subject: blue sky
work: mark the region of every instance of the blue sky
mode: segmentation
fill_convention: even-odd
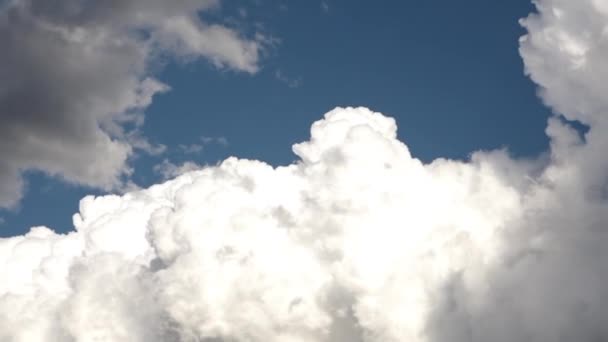
[[[139,155],[130,162],[134,170],[133,180],[137,185],[148,186],[161,180],[153,167],[166,159],[174,163],[192,160],[200,164],[213,164],[229,156],[260,159],[277,166],[294,161],[291,144],[307,140],[311,123],[336,106],[365,106],[396,118],[399,126],[399,136],[410,148],[414,156],[426,161],[439,157],[465,159],[474,150],[507,147],[515,156],[534,156],[548,148],[544,131],[549,111],[536,96],[536,87],[524,74],[523,64],[518,52],[518,38],[525,33],[517,21],[534,10],[532,4],[526,0],[491,2],[480,0],[470,0],[465,3],[450,1],[384,1],[380,7],[363,1],[326,1],[327,9],[316,1],[225,2],[221,10],[206,15],[209,21],[226,22],[237,21],[243,31],[259,28],[276,40],[260,59],[261,70],[254,74],[216,68],[204,60],[176,62],[170,59],[157,77],[171,87],[171,91],[156,96],[146,112],[143,134],[152,142],[167,145],[167,151],[160,156]],[[88,194],[102,194],[99,190],[68,184],[37,171],[26,172],[27,190],[17,209],[0,211],[4,221],[0,227],[0,236],[22,234],[31,226],[44,224],[62,232],[72,229],[71,214],[77,211],[79,199]],[[205,144],[199,153],[184,153],[178,145]],[[217,138],[225,138],[228,144],[218,143]],[[217,139],[204,143],[202,137]]]

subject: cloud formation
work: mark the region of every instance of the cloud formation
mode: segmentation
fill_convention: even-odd
[[[298,88],[301,84],[303,79],[299,78],[291,78],[286,75],[285,74],[282,70],[278,69],[275,72],[275,78],[281,82],[285,84],[290,88]]]
[[[219,165],[187,172],[170,181],[121,196],[85,197],[73,221],[77,231],[61,236],[44,227],[34,227],[28,235],[0,240],[0,325],[1,341],[340,341],[396,342],[607,341],[608,221],[606,103],[600,95],[602,85],[591,71],[605,69],[605,30],[598,22],[608,22],[608,12],[601,1],[577,2],[538,0],[539,12],[522,21],[529,32],[520,44],[527,72],[541,86],[543,99],[570,120],[580,120],[591,127],[584,137],[559,116],[550,119],[546,131],[552,142],[546,157],[530,160],[514,160],[503,150],[474,153],[468,162],[439,159],[427,165],[416,159],[396,137],[396,121],[366,108],[336,108],[312,125],[310,140],[293,146],[298,162],[275,168],[260,161],[229,158]],[[589,35],[584,53],[572,54],[582,31]],[[580,12],[592,15],[586,20],[578,20]]]
[[[167,159],[165,159],[160,163],[153,167],[153,171],[161,176],[163,180],[174,178],[185,173],[199,169],[203,167],[203,166],[193,161],[186,161],[181,164],[177,164],[172,162]]]
[[[198,13],[216,9],[220,3],[215,0],[145,1],[139,0],[93,2],[81,0],[48,1],[44,0],[13,0],[0,7],[0,42],[3,52],[0,56],[0,153],[0,207],[11,207],[18,203],[23,191],[22,171],[33,169],[39,170],[70,182],[110,190],[118,188],[131,172],[127,159],[137,150],[159,154],[165,147],[148,142],[138,129],[143,123],[143,112],[150,104],[154,95],[169,90],[168,86],[153,78],[153,72],[168,57],[189,60],[204,58],[217,67],[252,73],[257,72],[264,36],[247,38],[231,28],[202,21]]]

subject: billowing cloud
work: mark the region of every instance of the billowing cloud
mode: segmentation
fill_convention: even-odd
[[[293,146],[298,162],[277,168],[259,161],[230,158],[218,165],[187,172],[170,181],[120,196],[85,197],[74,219],[76,231],[62,236],[44,227],[35,227],[26,235],[0,240],[0,341],[340,341],[397,342],[602,341],[608,339],[608,249],[608,204],[605,99],[586,92],[602,91],[591,70],[605,68],[599,55],[605,43],[598,21],[608,22],[608,13],[599,1],[575,2],[538,0],[539,12],[524,21],[529,33],[522,41],[521,50],[528,73],[541,86],[543,99],[570,120],[580,120],[591,127],[584,137],[559,117],[550,118],[546,131],[552,143],[546,156],[532,160],[513,160],[506,151],[476,152],[467,162],[439,159],[427,165],[416,159],[396,137],[396,121],[366,108],[336,108],[312,125],[310,140]],[[585,32],[598,39],[587,39],[584,58],[573,56],[572,42],[552,40],[560,32]],[[574,20],[581,13],[593,14],[586,20]]]
[[[589,131],[583,136],[560,118],[551,118],[546,131],[551,140],[550,161],[539,176],[530,178],[535,184],[521,194],[520,202],[522,206],[515,220],[506,221],[505,227],[499,235],[501,244],[499,261],[490,267],[455,273],[445,285],[440,301],[426,324],[432,341],[602,341],[608,339],[607,303],[608,293],[604,285],[608,279],[606,237],[608,230],[608,159],[604,153],[608,147],[607,129],[608,100],[604,95],[608,89],[608,42],[607,37],[608,11],[604,0],[575,1],[559,0],[539,0],[534,2],[539,12],[521,21],[529,33],[520,40],[520,50],[528,74],[540,87],[540,96],[558,114],[568,120],[576,120],[589,126]],[[480,274],[477,285],[470,282],[470,274]]]
[[[546,103],[571,120],[578,120],[589,125],[606,119],[608,104],[605,95],[608,90],[608,86],[605,81],[608,77],[608,65],[605,61],[608,54],[608,30],[606,26],[608,19],[608,6],[605,0],[570,1],[566,0],[542,0],[534,2],[540,12],[522,20],[524,26],[530,33],[522,38],[520,51],[524,59],[527,72],[535,82],[541,86],[541,94]]]
[[[17,0],[8,2],[0,8],[0,42],[3,51],[0,55],[0,136],[0,207],[10,207],[18,203],[23,191],[22,171],[30,169],[40,170],[70,182],[111,190],[121,186],[125,175],[132,173],[127,161],[136,149],[159,154],[165,147],[148,142],[139,130],[143,120],[143,111],[151,102],[154,95],[169,90],[168,86],[155,79],[151,71],[167,57],[191,60],[203,57],[218,67],[253,73],[257,70],[264,37],[246,38],[231,28],[202,21],[198,13],[218,8],[219,1],[212,0],[148,1]]]

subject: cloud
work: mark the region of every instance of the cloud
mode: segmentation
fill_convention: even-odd
[[[258,61],[265,42],[262,34],[248,39],[232,28],[202,21],[199,12],[215,10],[220,2],[211,0],[182,0],[175,2],[133,0],[94,2],[80,0],[50,1],[36,0],[15,0],[2,5],[0,16],[0,42],[3,52],[0,57],[0,142],[0,207],[11,207],[17,204],[25,191],[21,174],[25,170],[36,169],[70,182],[110,190],[122,187],[125,179],[132,171],[127,160],[137,151],[158,154],[163,152],[164,146],[147,141],[140,129],[144,119],[143,113],[155,95],[169,90],[168,86],[155,79],[152,72],[169,57],[189,60],[204,58],[217,67],[252,73],[259,69]]]
[[[219,145],[224,147],[229,145],[228,139],[227,138],[222,136],[216,137],[201,136],[200,139],[202,143],[206,145],[213,144]]]
[[[546,131],[551,141],[549,152],[538,159],[515,160],[505,150],[474,152],[468,161],[438,159],[426,165],[411,155],[406,145],[397,139],[397,125],[393,119],[365,108],[336,108],[312,125],[310,140],[293,146],[298,162],[277,168],[260,161],[230,158],[218,165],[190,170],[169,181],[120,196],[85,197],[74,219],[76,231],[62,236],[44,227],[35,227],[26,235],[0,240],[0,340],[17,341],[309,341],[418,341],[422,342],[597,341],[608,340],[607,238],[608,216],[606,116],[601,98],[583,92],[602,85],[593,79],[566,73],[547,77],[550,69],[572,60],[572,51],[560,45],[547,45],[549,38],[581,13],[596,13],[587,21],[575,21],[581,31],[594,35],[604,12],[600,2],[537,1],[539,12],[524,21],[529,33],[520,46],[528,74],[540,84],[544,100],[569,119],[578,119],[590,126],[584,137],[557,114],[549,120]],[[606,40],[589,40],[586,53],[598,53]],[[601,59],[587,57],[584,67],[601,69]],[[577,106],[552,92],[572,96],[573,103],[591,101]]]
[[[324,13],[328,13],[330,8],[329,7],[328,3],[324,1],[321,1],[321,5],[320,5],[323,12]]]
[[[205,147],[201,144],[191,144],[187,145],[181,144],[178,147],[180,151],[186,154],[197,154],[202,152],[204,148]]]
[[[588,203],[566,211],[568,201],[581,201],[575,193],[563,191],[572,177],[556,160],[547,165],[534,161],[513,161],[505,151],[476,152],[468,163],[439,159],[427,165],[412,157],[404,144],[396,139],[396,121],[364,108],[336,108],[312,126],[310,140],[292,147],[300,161],[291,165],[274,168],[260,161],[229,158],[218,166],[201,168],[191,165],[170,175],[182,174],[168,182],[120,196],[87,197],[81,201],[80,212],[74,216],[76,232],[59,236],[44,227],[34,228],[28,235],[0,240],[1,269],[7,280],[0,285],[0,319],[10,328],[0,337],[19,341],[89,339],[96,335],[112,341],[218,340],[287,341],[435,341],[467,329],[472,314],[482,321],[527,309],[530,303],[551,307],[553,300],[535,293],[551,284],[538,283],[535,288],[500,279],[504,265],[527,265],[550,258],[533,273],[520,273],[534,279],[551,272],[556,277],[574,265],[552,264],[569,253],[590,253],[577,244],[596,241],[597,229],[571,229],[569,222],[584,222],[574,215],[587,215]],[[504,292],[525,297],[526,302],[509,297],[511,307],[490,301],[492,294]],[[497,330],[497,335],[483,335],[492,325],[481,325],[483,341],[496,341],[504,331]],[[527,327],[514,325],[510,336],[524,337]],[[553,337],[566,324],[541,329]],[[602,270],[599,262],[596,267],[572,272],[593,273]],[[562,319],[568,322],[571,307],[565,307]],[[564,303],[576,298],[561,292]],[[537,312],[527,311],[532,319]],[[495,315],[479,310],[484,307]],[[601,292],[601,282],[594,287]]]
[[[546,131],[551,140],[550,161],[540,176],[533,178],[535,185],[523,193],[520,201],[523,206],[517,218],[509,221],[501,235],[501,259],[491,267],[457,273],[445,284],[440,303],[429,319],[428,329],[434,341],[589,341],[608,339],[606,300],[608,293],[603,285],[608,279],[608,272],[605,266],[608,256],[604,247],[608,225],[608,177],[608,160],[604,152],[608,146],[607,129],[608,101],[604,95],[608,89],[604,80],[608,77],[606,26],[608,15],[605,1],[583,1],[542,0],[534,2],[539,12],[520,21],[529,33],[520,39],[520,50],[527,73],[540,87],[539,93],[544,102],[553,108],[557,117],[551,118]],[[589,131],[583,136],[559,116],[589,125]]]
[[[541,88],[541,95],[547,104],[571,120],[578,120],[589,125],[598,120],[605,120],[608,104],[604,95],[608,89],[608,85],[604,81],[608,76],[608,64],[604,62],[608,52],[606,21],[608,17],[605,0],[592,0],[581,2],[571,2],[563,0],[543,0],[535,2],[540,13],[531,15],[520,22],[530,33],[521,39],[520,50],[526,66],[526,71]]]
[[[301,78],[294,79],[289,77],[285,75],[283,71],[279,69],[278,68],[275,72],[275,78],[281,82],[286,84],[289,88],[296,88],[300,86],[302,82]]]
[[[192,161],[187,161],[179,165],[169,161],[168,159],[164,159],[160,164],[154,166],[153,171],[161,176],[165,180],[176,177],[194,170],[201,169],[202,166]]]
[[[206,146],[211,145],[218,145],[224,147],[229,145],[227,138],[221,136],[219,137],[213,137],[201,136],[199,139],[201,143],[186,144],[182,144],[178,145],[179,151],[185,154],[199,154],[204,150]]]

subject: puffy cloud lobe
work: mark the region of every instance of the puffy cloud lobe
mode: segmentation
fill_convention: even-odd
[[[465,273],[454,274],[445,284],[437,306],[428,321],[428,331],[433,341],[594,341],[608,339],[605,286],[608,275],[605,265],[608,256],[604,248],[608,226],[607,178],[608,162],[603,152],[608,146],[606,117],[608,102],[603,94],[606,90],[606,30],[608,19],[605,0],[577,1],[537,0],[538,12],[521,21],[529,33],[521,39],[520,51],[529,76],[541,86],[540,96],[560,115],[570,120],[577,120],[590,127],[584,137],[558,117],[550,119],[546,131],[552,142],[548,161],[540,174],[529,179],[534,183],[521,193],[522,206],[516,219],[511,221],[500,237],[503,245],[500,262],[483,271],[484,282],[467,285]]]
[[[406,146],[396,139],[396,121],[363,108],[336,108],[312,126],[310,141],[293,146],[301,162],[276,169],[262,162],[229,158],[219,166],[188,172],[171,181],[122,196],[88,197],[81,201],[80,213],[73,218],[77,232],[59,236],[44,228],[37,228],[25,236],[0,241],[2,273],[11,280],[1,287],[0,318],[9,328],[3,338],[18,341],[76,340],[149,341],[159,340],[260,341],[429,341],[428,318],[437,316],[434,308],[443,303],[444,289],[456,276],[468,288],[481,291],[487,284],[488,275],[508,251],[501,234],[522,216],[524,194],[534,183],[519,180],[534,167],[512,161],[502,152],[476,154],[470,163],[440,160],[426,166],[411,156]],[[499,165],[511,162],[511,171]],[[15,308],[24,313],[14,316]]]
[[[23,236],[0,240],[1,273],[5,275],[0,290],[0,321],[5,327],[0,338],[13,341],[111,340],[116,341],[229,341],[424,341],[591,340],[607,336],[603,322],[604,275],[603,229],[606,218],[605,202],[588,191],[595,187],[582,160],[570,161],[569,155],[584,156],[594,145],[577,140],[576,132],[554,119],[547,130],[553,138],[552,154],[547,161],[514,161],[503,151],[477,152],[468,163],[440,159],[426,165],[411,156],[406,146],[396,139],[396,121],[363,108],[336,108],[312,126],[310,141],[293,146],[301,161],[277,169],[261,162],[231,158],[218,166],[187,172],[174,180],[122,196],[86,197],[74,219],[76,232],[61,236],[42,226]]]
[[[608,51],[608,30],[606,24],[608,20],[608,8],[605,0],[570,1],[566,0],[535,0],[539,13],[522,20],[523,26],[530,32],[521,39],[520,51],[525,62],[526,70],[533,80],[541,86],[541,94],[544,100],[558,112],[573,120],[579,120],[587,124],[591,124],[598,120],[605,121],[605,114],[608,110],[605,94],[608,89],[605,81],[608,76],[608,66],[605,62]]]
[[[0,41],[3,53],[0,57],[0,149],[0,207],[10,207],[17,204],[22,195],[23,185],[20,175],[24,170],[36,169],[74,183],[110,190],[123,186],[124,177],[132,173],[127,161],[137,149],[152,153],[160,153],[165,149],[147,141],[139,129],[143,121],[143,111],[151,102],[154,95],[169,90],[168,86],[153,78],[150,65],[165,56],[193,59],[205,58],[216,66],[252,73],[256,71],[263,38],[247,39],[228,27],[202,22],[198,15],[200,11],[212,10],[219,5],[219,1],[207,0],[159,1],[111,1],[95,2],[79,0],[45,1],[33,0],[10,1],[0,8]]]

